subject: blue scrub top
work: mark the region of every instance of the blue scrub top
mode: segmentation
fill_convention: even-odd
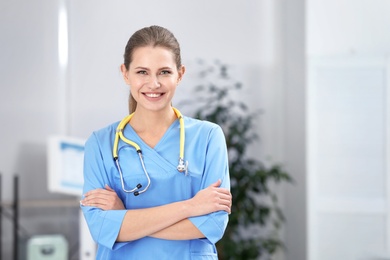
[[[103,188],[107,184],[114,189],[125,205],[126,209],[134,209],[154,207],[188,199],[192,197],[200,190],[221,179],[221,187],[230,188],[230,184],[227,151],[225,138],[221,128],[216,124],[187,117],[184,117],[185,129],[185,159],[188,163],[188,175],[178,172],[177,167],[179,155],[180,133],[179,119],[173,123],[153,149],[143,142],[129,124],[124,130],[124,135],[129,139],[137,143],[142,150],[146,168],[151,178],[151,184],[148,190],[138,196],[122,191],[120,176],[113,159],[112,150],[116,130],[119,121],[92,134],[85,144],[84,167],[84,194],[88,191],[99,188]],[[206,238],[190,240],[167,240],[148,237],[129,242],[116,242],[126,210],[111,210],[105,211],[97,208],[81,206],[83,212],[93,238],[98,245],[97,259],[218,259],[215,244],[222,237],[228,222],[228,214],[222,211],[190,218],[191,222],[204,234]],[[139,183],[146,187],[147,181],[137,153],[132,146],[120,141],[118,147],[118,153],[126,187],[129,191]]]

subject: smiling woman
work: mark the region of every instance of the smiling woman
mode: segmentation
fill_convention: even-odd
[[[144,108],[159,110],[159,109],[166,108],[170,109],[170,103],[174,95],[176,88],[184,74],[185,70],[184,65],[177,66],[175,62],[172,58],[172,52],[168,49],[164,47],[144,46],[146,47],[138,47],[133,56],[132,61],[128,68],[124,63],[121,67],[122,72],[125,82],[130,86],[131,90],[132,101],[137,103],[136,109],[140,110]]]
[[[130,114],[122,120],[93,133],[86,143],[84,161],[84,194],[81,205],[86,220],[93,238],[98,244],[97,259],[135,259],[141,257],[145,259],[186,259],[218,259],[215,243],[222,237],[226,228],[231,207],[230,183],[226,142],[221,128],[216,124],[187,117],[171,106],[174,93],[184,74],[185,68],[181,63],[180,46],[173,34],[163,27],[151,26],[135,32],[130,38],[126,47],[121,71],[125,82],[130,88]]]
[[[137,73],[145,76],[145,80],[150,79],[152,66],[157,68],[154,69],[163,75],[166,74],[171,74],[176,72],[175,76],[177,77],[177,85],[183,76],[185,69],[181,62],[181,57],[180,46],[177,40],[171,32],[167,30],[160,30],[158,26],[153,26],[151,27],[142,29],[136,32],[129,40],[126,46],[124,56],[124,62],[121,67],[122,73],[127,84],[131,86],[127,76],[130,69],[134,70],[133,73]],[[135,111],[137,102],[134,98],[131,92],[129,106],[129,112],[131,113]],[[150,64],[148,68],[141,64]],[[159,62],[159,67],[154,64],[157,61]],[[133,54],[136,49],[138,50],[136,55]],[[137,57],[137,62],[131,62]],[[155,81],[151,83],[159,84],[161,83]],[[158,51],[155,50],[157,46]]]

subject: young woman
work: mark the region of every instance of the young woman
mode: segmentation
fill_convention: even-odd
[[[125,49],[124,62],[121,66],[124,81],[130,86],[130,115],[120,122],[115,123],[93,133],[86,142],[84,162],[84,195],[81,206],[92,236],[98,245],[97,259],[217,259],[216,242],[222,237],[227,225],[232,202],[231,198],[226,145],[222,130],[218,125],[183,116],[171,104],[175,91],[185,72],[185,68],[181,63],[180,46],[173,34],[166,29],[158,26],[150,26],[135,32],[130,38]]]

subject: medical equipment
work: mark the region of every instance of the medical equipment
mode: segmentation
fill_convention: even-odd
[[[115,134],[115,138],[113,148],[113,158],[114,160],[120,175],[122,190],[127,193],[134,193],[135,197],[144,192],[149,188],[151,182],[150,177],[145,167],[141,149],[138,144],[126,138],[123,133],[124,128],[128,124],[132,117],[134,112],[126,117],[120,122],[118,126]],[[125,189],[125,185],[122,171],[119,163],[118,150],[119,139],[132,146],[136,149],[145,175],[147,179],[147,186],[142,190],[138,190],[142,188],[142,186],[140,183],[136,185],[137,186],[130,190]],[[184,145],[185,141],[184,124],[184,120],[179,110],[172,107],[176,115],[179,120],[180,126],[180,145],[179,162],[177,168],[178,172],[185,172],[186,175],[188,171],[188,162],[184,163]]]
[[[36,235],[29,239],[27,245],[27,260],[39,260],[43,259],[50,260],[68,260],[68,243],[63,235]]]

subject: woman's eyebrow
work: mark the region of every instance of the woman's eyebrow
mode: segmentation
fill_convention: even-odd
[[[138,69],[149,70],[147,67],[139,66],[134,68],[134,69]]]
[[[162,70],[167,69],[171,70],[172,68],[168,66],[166,66],[159,69]]]

